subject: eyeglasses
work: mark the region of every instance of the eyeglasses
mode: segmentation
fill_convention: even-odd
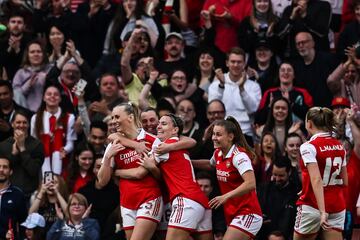
[[[85,204],[81,203],[74,202],[69,205],[72,207],[78,207],[85,206]]]
[[[207,114],[211,116],[224,114],[226,112],[224,111],[208,111]]]
[[[310,42],[312,40],[308,39],[306,40],[296,42],[296,44],[297,46],[304,45]]]

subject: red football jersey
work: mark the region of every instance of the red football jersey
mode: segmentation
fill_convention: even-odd
[[[181,196],[190,199],[199,203],[206,208],[209,208],[208,203],[208,199],[202,191],[196,181],[195,176],[191,162],[187,151],[183,150],[176,150],[165,154],[156,156],[156,161],[160,163],[159,166],[161,170],[163,178],[166,184],[169,194],[170,202],[177,196]],[[177,142],[179,138],[171,138],[167,140],[166,139],[165,143],[169,144]],[[158,138],[153,145],[154,150],[161,142]]]
[[[216,149],[212,158],[211,159],[211,164],[216,166],[216,173],[222,195],[235,189],[240,186],[243,182],[242,174],[248,171],[253,171],[251,161],[245,150],[240,147],[233,145],[225,157],[220,149]],[[224,204],[224,209],[225,217],[228,224],[238,215],[257,214],[262,216],[262,213],[255,190],[241,196],[230,199]]]
[[[301,145],[300,149],[302,160],[300,163],[303,181],[302,184],[302,192],[297,203],[299,205],[303,204],[318,208],[314,192],[312,188],[309,174],[306,165],[310,163],[317,163],[323,181],[325,208],[326,212],[331,213],[339,212],[345,209],[345,203],[343,181],[340,175],[343,166],[346,166],[345,150],[342,144],[328,133],[320,133],[313,135],[309,141]]]
[[[138,209],[141,204],[145,202],[156,198],[162,195],[158,183],[154,177],[150,174],[147,174],[144,178],[140,180],[120,179],[119,184],[120,198],[120,202],[121,206],[131,209]],[[128,169],[140,167],[138,163],[142,156],[133,149],[127,148],[118,153],[114,158],[115,169]],[[152,145],[156,138],[152,135],[146,132],[142,129],[135,141],[142,142],[146,143],[147,147],[151,148]]]

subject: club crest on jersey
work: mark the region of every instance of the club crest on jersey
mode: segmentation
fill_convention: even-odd
[[[229,168],[231,165],[230,161],[227,161],[226,163],[226,167]]]

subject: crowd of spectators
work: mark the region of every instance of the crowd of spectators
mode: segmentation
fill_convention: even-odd
[[[210,159],[214,151],[212,140],[212,122],[231,116],[237,120],[248,144],[255,149],[257,156],[252,162],[256,178],[258,199],[262,209],[264,222],[257,239],[291,239],[295,220],[297,194],[301,189],[300,158],[299,147],[308,137],[304,124],[307,111],[313,106],[330,107],[337,117],[336,135],[347,149],[348,184],[346,188],[347,212],[343,235],[345,240],[357,235],[360,222],[360,183],[357,177],[360,173],[360,56],[360,1],[311,0],[60,0],[0,0],[0,239],[125,239],[119,212],[120,191],[113,180],[102,186],[96,179],[110,134],[116,131],[111,119],[111,110],[119,104],[130,102],[139,106],[141,125],[147,132],[156,135],[159,118],[171,112],[182,118],[184,124],[183,135],[196,140],[196,145],[188,150],[192,159]],[[197,171],[196,179],[208,197],[218,195],[219,191],[214,172]],[[221,208],[213,212],[213,233],[215,239],[221,239],[226,230],[226,223]],[[132,146],[139,154],[148,150],[143,142]],[[349,108],[356,112],[355,116],[345,117]]]

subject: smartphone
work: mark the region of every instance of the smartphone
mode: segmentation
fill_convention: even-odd
[[[45,172],[44,173],[44,179],[43,177],[44,183],[46,183],[50,182],[54,180],[54,176],[52,171],[47,171]]]
[[[87,84],[87,81],[83,80],[85,79],[81,79],[76,83],[75,88],[75,94],[78,96],[82,95],[81,94],[84,90]]]

